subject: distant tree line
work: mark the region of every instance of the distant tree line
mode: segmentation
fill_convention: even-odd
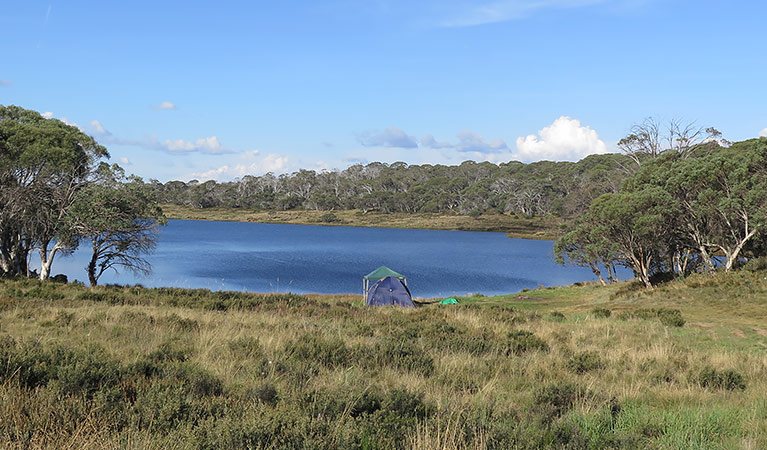
[[[578,163],[545,161],[527,164],[515,161],[498,164],[468,161],[456,166],[434,165],[409,165],[403,162],[356,164],[344,170],[324,171],[301,170],[295,173],[276,176],[270,173],[260,176],[246,176],[231,182],[170,181],[164,184],[153,180],[149,184],[160,202],[196,208],[222,207],[267,210],[341,210],[356,209],[364,211],[417,213],[422,212],[464,214],[507,213],[528,216],[571,216],[587,208],[592,200],[605,193],[618,191],[622,180],[633,169],[631,157],[619,154],[591,155]]]
[[[17,107],[0,105],[0,276],[38,276],[42,281],[49,278],[55,257],[59,253],[71,253],[83,242],[91,246],[92,256],[86,269],[90,283],[94,286],[105,270],[119,266],[144,273],[149,267],[144,255],[154,247],[157,225],[166,222],[161,210],[153,198],[153,191],[137,177],[126,177],[121,167],[104,162],[109,156],[106,149],[76,127],[68,125],[58,120],[45,118],[37,112]],[[30,268],[32,256],[36,253],[40,256],[40,271],[36,275]]]
[[[641,137],[629,137],[633,147],[624,149],[636,163],[636,173],[624,180],[620,191],[599,196],[572,222],[567,232],[556,242],[555,252],[559,262],[568,262],[590,268],[603,284],[614,279],[616,265],[628,267],[649,290],[656,281],[671,277],[683,277],[695,272],[728,271],[750,259],[767,255],[767,138],[753,139],[722,147],[719,134],[711,133],[713,137],[691,145],[658,147],[654,132]],[[642,139],[654,145],[635,145]]]

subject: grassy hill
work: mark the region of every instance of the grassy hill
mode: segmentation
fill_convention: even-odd
[[[465,298],[460,305],[427,304],[414,310],[363,307],[360,296],[266,295],[199,290],[110,287],[89,288],[25,280],[0,282],[0,440],[4,447],[29,448],[445,448],[766,448],[767,440],[767,273],[744,271],[672,282],[649,293],[628,282],[603,288],[592,284],[527,291],[507,296]]]

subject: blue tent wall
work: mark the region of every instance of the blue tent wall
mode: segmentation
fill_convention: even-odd
[[[366,304],[370,306],[381,306],[396,305],[404,307],[414,307],[409,289],[399,280],[393,277],[386,277],[374,283],[369,292],[367,297]]]

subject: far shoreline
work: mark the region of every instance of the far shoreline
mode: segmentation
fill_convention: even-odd
[[[265,211],[232,208],[192,208],[169,204],[161,204],[167,218],[172,219],[282,224],[361,227],[465,231],[492,232],[502,232],[511,238],[543,240],[555,240],[561,220],[553,217],[543,217],[527,218],[504,214],[485,214],[475,217],[463,215],[432,213],[394,213],[366,212],[359,210],[316,211],[312,210]]]

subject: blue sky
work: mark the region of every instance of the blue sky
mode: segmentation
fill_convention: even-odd
[[[767,5],[757,1],[728,2],[641,0],[522,0],[462,1],[348,0],[263,2],[134,1],[130,2],[28,0],[3,4],[0,19],[0,104],[23,106],[78,125],[108,147],[114,160],[145,179],[231,179],[249,174],[290,172],[299,168],[342,169],[356,162],[458,163],[463,160],[576,160],[589,153],[615,151],[615,143],[645,117],[677,118],[719,128],[730,141],[767,134]]]

